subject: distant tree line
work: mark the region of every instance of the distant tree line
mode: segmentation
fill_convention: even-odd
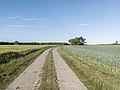
[[[37,42],[23,42],[16,41],[12,42],[0,42],[0,45],[70,45],[68,43],[60,42],[45,42],[41,43]]]
[[[85,43],[86,39],[82,37],[76,37],[74,38],[69,40],[69,43],[72,45],[84,45],[86,42]]]

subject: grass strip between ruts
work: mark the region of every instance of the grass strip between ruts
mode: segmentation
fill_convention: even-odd
[[[54,63],[53,58],[52,50],[50,50],[46,59],[45,63],[43,67],[43,71],[41,75],[41,80],[40,84],[41,82],[39,89],[40,90],[59,90],[57,77],[57,73],[56,72]]]

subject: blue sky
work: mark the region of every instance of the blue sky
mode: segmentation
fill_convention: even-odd
[[[116,41],[120,41],[120,0],[0,0],[0,41],[16,41],[14,40],[31,42],[33,41],[42,42],[59,41],[66,42],[71,38],[82,36],[86,38],[88,43],[90,44],[101,43],[112,43]]]

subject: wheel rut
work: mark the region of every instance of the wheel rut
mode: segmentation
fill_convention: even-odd
[[[78,78],[75,74],[65,62],[62,58],[57,51],[57,49],[56,47],[53,51],[53,57],[55,64],[57,74],[59,86],[60,90],[87,90],[87,89],[84,85]]]
[[[45,51],[30,65],[30,66],[17,77],[5,90],[34,90],[37,80],[41,77],[38,76],[41,74],[41,70],[47,56],[50,49],[49,49]]]

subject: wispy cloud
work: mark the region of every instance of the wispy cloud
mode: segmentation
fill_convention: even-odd
[[[4,26],[11,27],[29,27],[31,26],[25,25],[6,25]]]
[[[1,30],[4,32],[9,33],[15,32],[13,33],[22,33],[23,31],[22,30],[10,29]]]
[[[46,21],[48,19],[46,18],[27,18],[23,17],[25,18],[21,18],[22,20],[27,21]]]
[[[26,18],[22,18],[22,20],[27,21],[32,21],[36,19]]]
[[[80,26],[89,26],[93,24],[91,24],[77,24]]]
[[[6,17],[2,19],[9,20],[19,20],[28,21],[35,20],[32,18],[28,18],[21,16],[15,16],[11,17]]]
[[[0,19],[0,21],[7,20],[16,20],[29,21],[43,21],[48,19],[46,18],[42,18],[34,17],[30,17],[18,16],[14,16],[10,17],[5,17]]]
[[[11,17],[6,17],[2,19],[5,19],[10,20],[15,19],[19,19],[23,17],[21,16],[13,16]]]

